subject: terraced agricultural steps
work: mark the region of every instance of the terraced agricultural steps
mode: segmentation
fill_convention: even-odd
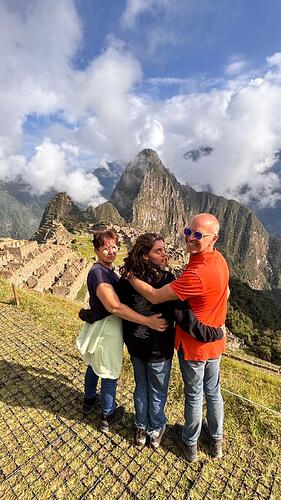
[[[134,420],[132,395],[133,379],[130,363],[126,354],[123,369],[118,385],[118,399],[126,408],[126,418],[107,436],[99,431],[99,417],[97,413],[85,418],[81,412],[84,366],[75,349],[73,332],[78,332],[80,325],[73,312],[73,319],[69,317],[63,300],[51,297],[54,314],[61,318],[61,328],[65,325],[66,333],[57,328],[57,334],[44,319],[40,325],[40,311],[35,316],[30,305],[28,311],[10,304],[9,298],[0,301],[1,346],[0,355],[0,498],[9,499],[82,499],[86,498],[125,499],[243,499],[267,499],[276,500],[280,498],[280,478],[278,474],[278,437],[274,435],[268,452],[260,450],[251,430],[253,419],[273,432],[276,425],[274,417],[225,394],[226,429],[225,433],[224,458],[219,461],[210,459],[204,446],[200,445],[200,460],[196,463],[188,464],[171,439],[170,425],[183,418],[183,389],[175,356],[167,409],[169,424],[160,449],[154,452],[149,446],[140,451],[133,443]],[[223,374],[229,369],[235,361],[224,359]],[[55,309],[55,299],[59,303]]]

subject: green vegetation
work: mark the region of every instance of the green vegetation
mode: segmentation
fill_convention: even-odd
[[[75,239],[73,245],[73,249],[76,251],[83,257],[89,261],[93,261],[93,263],[95,259],[95,255],[92,242],[93,236],[92,236],[88,233],[83,233],[81,234],[75,233]]]
[[[55,334],[59,334],[63,336],[75,335],[81,326],[81,322],[78,316],[78,312],[81,307],[81,305],[68,300],[59,298],[50,294],[44,294],[39,292],[31,291],[18,290],[18,294],[20,303],[19,309],[27,313],[38,326],[42,326],[45,330]],[[6,281],[0,279],[0,302],[11,304],[13,303],[13,295],[11,285]]]
[[[76,299],[76,300],[80,302],[84,302],[86,297],[87,291],[87,287],[86,283],[84,283],[77,294]]]
[[[264,292],[251,289],[248,285],[236,279],[232,279],[230,283],[230,294],[227,321],[226,324],[231,331],[240,338],[244,340],[245,343],[256,356],[274,363],[281,364],[281,307],[277,302],[267,296]]]

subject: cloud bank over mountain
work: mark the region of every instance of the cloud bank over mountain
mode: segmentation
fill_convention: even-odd
[[[241,56],[225,61],[224,75],[217,78],[146,78],[141,61],[129,47],[112,33],[105,40],[103,50],[83,65],[82,57],[85,31],[74,0],[25,1],[3,0],[0,6],[0,58],[1,62],[0,101],[0,179],[7,180],[20,176],[41,194],[52,188],[67,191],[77,202],[98,204],[103,200],[99,180],[91,172],[105,161],[121,160],[128,161],[145,146],[155,149],[164,163],[182,183],[187,182],[199,190],[211,185],[213,192],[246,203],[256,199],[260,206],[272,206],[281,196],[280,178],[274,166],[276,159],[275,154],[281,147],[281,53],[269,54],[262,67],[255,68]],[[148,10],[171,9],[171,4],[151,0],[145,4],[137,1],[128,2],[120,20],[123,29],[134,29],[140,15]],[[212,148],[211,154],[203,154],[196,163],[185,152],[199,150],[203,147]]]

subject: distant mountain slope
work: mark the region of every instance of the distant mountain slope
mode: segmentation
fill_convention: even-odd
[[[184,226],[193,215],[200,212],[210,212],[217,216],[221,223],[220,238],[218,244],[229,262],[233,273],[241,279],[247,282],[254,288],[260,289],[281,288],[281,240],[269,234],[263,225],[251,210],[234,201],[206,192],[197,192],[189,186],[182,186],[176,179],[164,166],[155,152],[149,149],[140,152],[133,161],[129,163],[117,184],[111,198],[112,203],[123,217],[134,227],[144,231],[149,230],[160,231],[165,235],[171,235],[176,241],[182,232]]]
[[[230,293],[226,325],[232,333],[242,339],[252,352],[257,356],[277,364],[281,365],[281,306],[274,300],[265,295],[265,291],[255,290],[251,289],[248,285],[236,279],[230,280]]]
[[[45,208],[46,204],[54,194],[54,192],[49,192],[44,195],[40,196],[32,194],[28,185],[19,179],[17,181],[5,182],[0,181],[0,237],[9,237],[19,239],[27,239],[38,229],[39,223]]]
[[[101,166],[94,169],[93,173],[98,179],[102,187],[101,195],[106,199],[109,199],[116,184],[120,178],[124,170],[125,166],[123,163],[116,161],[112,162],[108,162],[105,166]]]

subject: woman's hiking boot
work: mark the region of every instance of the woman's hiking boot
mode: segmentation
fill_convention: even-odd
[[[144,428],[140,428],[136,427],[135,432],[135,444],[138,446],[145,446],[146,442],[147,434],[145,429]]]
[[[112,427],[121,421],[125,413],[125,410],[123,406],[120,406],[116,407],[113,413],[108,416],[106,416],[102,415],[101,426],[101,431],[105,433],[109,432],[111,428]]]
[[[155,450],[159,448],[163,436],[166,428],[166,424],[164,424],[162,428],[156,431],[153,431],[150,436],[150,443],[151,447]]]
[[[94,398],[90,398],[84,397],[83,405],[82,407],[82,411],[84,415],[90,415],[94,410],[97,406],[100,406],[100,394],[97,393]]]

